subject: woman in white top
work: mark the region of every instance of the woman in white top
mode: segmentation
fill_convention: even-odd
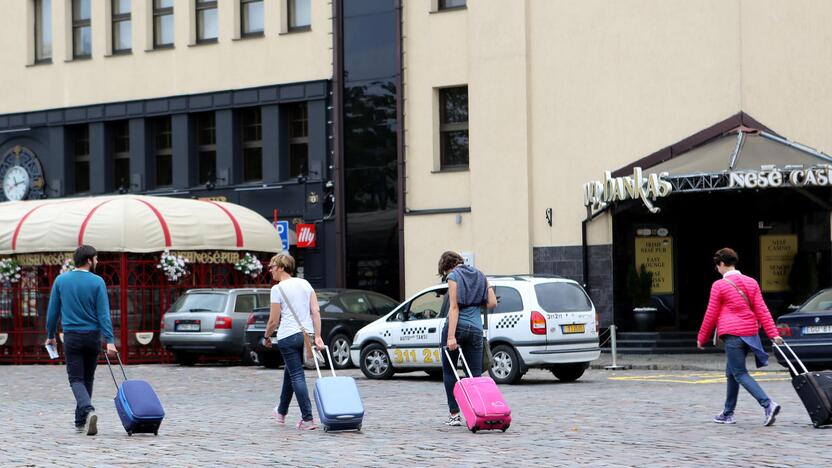
[[[313,419],[311,404],[305,378],[303,363],[304,349],[304,333],[314,330],[315,346],[322,351],[324,344],[320,337],[321,329],[321,322],[318,302],[314,290],[306,280],[292,277],[295,271],[295,261],[293,257],[283,252],[274,256],[270,261],[269,268],[273,278],[278,283],[271,288],[271,308],[264,341],[266,347],[272,347],[270,336],[277,329],[277,346],[283,357],[285,370],[279,404],[274,408],[273,412],[279,423],[284,424],[293,392],[297,397],[302,417],[296,427],[300,430],[309,430],[316,429]]]

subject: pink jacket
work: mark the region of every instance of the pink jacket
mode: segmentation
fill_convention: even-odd
[[[753,307],[749,306],[734,286],[724,279],[717,280],[712,285],[709,302],[697,339],[699,344],[704,345],[712,335],[715,325],[720,335],[751,336],[756,335],[761,325],[770,339],[779,336],[771,315],[762,297],[759,285],[753,278],[740,274],[728,275],[727,279],[734,283],[743,291]]]

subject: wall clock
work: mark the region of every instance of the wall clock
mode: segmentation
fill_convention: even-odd
[[[44,198],[45,181],[41,164],[36,155],[28,148],[19,145],[6,152],[0,161],[0,181],[2,181],[2,193],[0,193],[0,201],[16,201],[28,199],[37,199]]]

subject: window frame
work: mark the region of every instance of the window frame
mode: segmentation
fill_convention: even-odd
[[[175,22],[173,25],[173,40],[169,43],[165,43],[157,42],[159,28],[158,27],[157,19],[167,16],[173,16],[175,12],[175,6],[165,7],[158,7],[157,0],[153,0],[152,11],[153,31],[153,49],[155,50],[160,49],[173,48],[175,44]]]
[[[113,160],[113,183],[115,190],[119,192],[123,189],[129,191],[131,183],[130,178],[130,134],[129,121],[118,121],[113,124],[112,150]],[[127,178],[124,182],[124,186],[118,178],[118,165],[119,161],[127,161]],[[121,139],[126,136],[127,146],[126,150],[120,152],[118,146]]]
[[[168,115],[155,118],[153,122],[154,173],[154,187],[169,187],[173,186],[173,146],[172,117]],[[161,185],[160,180],[159,162],[162,157],[168,157],[170,162],[170,183]],[[159,144],[160,135],[164,133],[169,134],[169,139],[170,145],[162,148]],[[162,125],[162,122],[167,122],[167,125]]]
[[[196,32],[196,44],[209,44],[218,42],[219,36],[219,23],[218,0],[195,0],[194,7]],[[217,36],[212,38],[200,38],[200,12],[206,10],[213,10],[217,10],[217,18],[216,22],[217,32]]]
[[[92,7],[92,0],[88,0],[90,9],[90,16],[83,19],[77,19],[75,15],[75,8],[76,2],[81,2],[86,0],[72,0],[70,7],[71,9],[70,16],[71,14],[72,44],[72,60],[84,59],[88,59],[92,57],[92,29],[91,25]],[[79,54],[75,34],[77,29],[89,28],[90,34],[90,51],[86,54]]]
[[[290,178],[298,177],[303,175],[307,175],[309,170],[309,130],[308,107],[308,102],[304,102],[294,103],[290,105],[287,113],[287,128],[289,156],[288,161],[288,173]],[[306,147],[305,160],[301,171],[298,173],[293,173],[293,161],[296,155],[292,148],[302,145]],[[302,135],[293,135],[292,131],[294,122],[300,123],[303,130]],[[296,119],[295,111],[299,109],[304,109],[300,114],[300,118]]]
[[[73,194],[85,194],[91,191],[91,171],[90,163],[91,159],[90,150],[90,131],[89,124],[81,124],[73,129],[72,137],[73,149],[73,157],[72,161],[73,167]],[[87,185],[86,190],[79,191],[78,186],[79,174],[78,167],[79,163],[86,163],[86,175]],[[85,141],[86,149],[85,153],[79,153],[79,145],[81,141]]]
[[[265,0],[239,0],[240,16],[240,37],[244,38],[261,37],[265,35]],[[252,3],[260,3],[263,14],[263,29],[256,31],[246,31],[245,17],[246,5]]]
[[[52,63],[53,43],[53,31],[52,26],[53,22],[52,17],[52,0],[35,0],[34,3],[34,64],[39,64]],[[44,27],[40,13],[45,12],[44,5],[45,1],[49,2],[48,14],[50,27],[48,32],[49,40],[49,56],[41,56],[40,52],[41,46],[46,43],[41,39],[46,36],[43,35]]]
[[[239,112],[240,137],[243,171],[242,169],[242,178],[244,183],[261,182],[263,179],[263,151],[262,118],[262,108],[259,107],[243,108]],[[251,178],[247,177],[247,161],[246,150],[251,150],[254,149],[259,150],[260,168],[259,178]],[[259,139],[246,139],[246,129],[249,127],[257,127],[256,133]],[[246,116],[248,113],[258,116],[251,121],[247,120]]]
[[[287,19],[286,23],[288,32],[298,32],[311,31],[312,15],[312,0],[287,0],[287,6],[286,11],[287,15]],[[297,1],[309,1],[309,23],[304,25],[292,25],[292,13],[294,8]]]
[[[211,111],[197,114],[195,118],[196,122],[195,126],[196,134],[197,160],[197,169],[198,183],[202,185],[216,182],[217,178],[217,169],[216,118],[216,112]],[[203,179],[201,173],[203,166],[202,155],[209,152],[213,152],[213,170],[207,173],[207,179]],[[202,141],[201,137],[203,129],[201,126],[203,118],[207,118],[211,125],[203,128],[211,132],[211,143],[206,143]]]
[[[451,11],[458,10],[467,9],[467,0],[461,5],[451,6],[447,6],[447,0],[438,0],[437,7],[437,11]]]
[[[120,0],[111,0],[111,19],[111,50],[113,55],[129,54],[132,53],[132,0],[130,2],[130,10],[126,13],[116,13],[116,6]],[[121,49],[117,48],[116,33],[118,24],[124,22],[130,22],[129,32],[130,30],[130,47]]]
[[[466,108],[468,107],[468,86],[466,85],[441,88],[438,90],[439,110],[439,163],[440,171],[446,171],[465,170],[469,169],[470,163],[470,133],[469,129],[470,117],[470,109],[466,110],[466,118],[465,122],[446,122],[446,107],[447,93],[452,90],[465,89],[466,101]],[[444,139],[446,134],[455,133],[464,131],[468,137],[466,164],[451,164],[446,162],[448,156],[445,149]]]

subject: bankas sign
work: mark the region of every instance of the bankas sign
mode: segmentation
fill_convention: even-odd
[[[667,196],[672,190],[672,185],[664,179],[670,175],[666,172],[643,175],[641,168],[635,167],[632,176],[619,177],[613,178],[610,171],[605,171],[603,181],[594,181],[584,184],[584,204],[595,212],[605,209],[610,202],[634,199],[640,199],[651,213],[656,213],[660,210],[651,203],[658,198]]]

